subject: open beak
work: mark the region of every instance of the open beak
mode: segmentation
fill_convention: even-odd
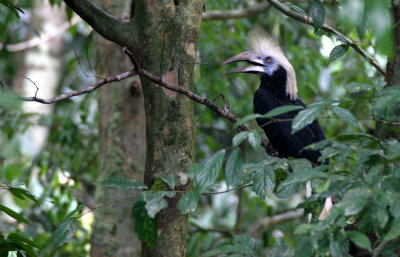
[[[234,73],[260,73],[265,72],[264,66],[265,66],[263,62],[254,52],[250,51],[246,51],[246,52],[241,53],[230,58],[223,63],[224,65],[229,63],[241,61],[245,61],[251,64],[253,64],[252,66],[248,66],[236,68],[224,74],[226,75]]]

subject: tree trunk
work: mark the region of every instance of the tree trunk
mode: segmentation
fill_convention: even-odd
[[[134,36],[136,44],[131,50],[142,68],[157,76],[171,83],[189,89],[193,89],[193,73],[196,54],[195,45],[197,41],[203,7],[203,0],[167,1],[156,1],[145,0],[136,2],[134,17],[134,26],[137,32]],[[194,159],[194,138],[192,129],[193,117],[193,106],[192,101],[184,96],[157,86],[145,78],[141,78],[144,93],[146,116],[146,133],[147,147],[145,177],[145,183],[150,187],[157,178],[164,178],[171,173],[179,181],[180,176],[185,176]],[[158,237],[153,248],[149,249],[146,244],[142,244],[142,256],[153,256],[174,257],[185,256],[185,243],[187,228],[187,215],[181,215],[176,205],[181,195],[177,194],[174,198],[168,199],[168,207],[156,215],[158,231]],[[186,190],[188,185],[177,183],[176,190]]]
[[[98,99],[99,109],[99,129],[100,145],[99,168],[99,181],[108,177],[125,177],[141,181],[143,177],[145,154],[145,116],[143,96],[139,78],[135,77],[131,80],[127,80],[106,86],[100,90]],[[95,212],[91,242],[91,256],[95,257],[108,256],[118,256],[125,257],[140,256],[140,243],[134,231],[131,210],[135,197],[118,203],[117,201],[136,194],[129,190],[114,189],[97,186],[95,195],[96,205],[113,202],[117,203],[100,208]],[[117,74],[131,69],[132,65],[122,52],[119,46],[97,35],[95,37],[96,69],[99,76],[108,76]],[[116,17],[129,18],[131,11],[131,1],[127,0],[110,1],[102,0],[93,1]]]
[[[385,79],[387,83],[386,87],[388,87],[396,85],[400,85],[400,26],[398,25],[400,21],[400,2],[396,0],[392,0],[392,4],[393,24],[394,29],[393,30],[393,40],[394,38],[393,45],[394,47],[393,56],[388,60]],[[400,134],[396,131],[400,128],[392,124],[388,124],[377,122],[376,135],[380,138],[394,138],[400,141]],[[400,110],[396,110],[397,112]]]

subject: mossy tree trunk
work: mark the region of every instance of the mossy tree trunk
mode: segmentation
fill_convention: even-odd
[[[203,9],[203,0],[146,0],[134,1],[132,7],[134,16],[132,20],[124,21],[110,15],[107,9],[100,9],[87,0],[63,0],[66,4],[92,26],[95,31],[105,38],[127,48],[133,53],[139,67],[168,82],[191,90],[193,86],[193,76],[196,53],[196,47]],[[141,79],[144,97],[146,120],[146,158],[144,179],[146,184],[151,188],[154,182],[159,178],[164,178],[170,175],[175,176],[177,183],[176,190],[186,190],[188,186],[183,178],[187,177],[188,168],[193,163],[194,138],[192,129],[193,117],[193,104],[188,98],[174,92],[161,88],[143,77]],[[174,198],[168,200],[168,206],[156,215],[158,237],[152,250],[142,243],[142,256],[150,256],[177,257],[185,255],[185,243],[187,227],[187,215],[181,215],[177,207],[177,203],[181,195],[177,194]],[[108,60],[106,65],[110,65]]]
[[[142,68],[157,76],[161,77],[166,81],[189,89],[193,89],[193,72],[196,53],[195,46],[197,41],[203,6],[203,2],[198,0],[172,1],[152,1],[136,1],[134,25],[136,29],[135,39],[136,45],[132,50]],[[174,175],[179,182],[180,175],[184,177],[193,161],[194,139],[192,128],[193,118],[193,105],[191,100],[182,95],[159,87],[142,77],[146,114],[146,135],[147,145],[145,183],[151,186],[157,178],[164,178],[170,174]],[[187,226],[187,215],[181,215],[176,205],[181,195],[177,194],[176,198],[168,199],[169,205],[156,216],[158,231],[158,237],[153,249],[148,249],[144,243],[142,246],[143,256],[185,256],[185,242]],[[178,184],[177,190],[185,190],[187,186]]]
[[[99,135],[100,145],[99,168],[99,181],[108,177],[125,177],[141,181],[143,177],[145,156],[145,116],[143,96],[139,77],[106,86],[100,90],[98,99],[99,113]],[[135,194],[131,191],[97,186],[95,196],[96,206],[104,203],[117,202],[116,204],[105,206],[97,210],[94,214],[93,230],[91,240],[91,256],[95,257],[108,256],[133,257],[140,256],[140,242],[134,231],[131,210],[135,197],[121,202],[117,201]],[[94,41],[96,70],[99,75],[104,77],[114,75],[131,69],[132,65],[122,52],[119,46],[96,35]],[[130,18],[131,0],[116,0],[112,1],[97,0],[96,3],[113,15],[122,18]]]

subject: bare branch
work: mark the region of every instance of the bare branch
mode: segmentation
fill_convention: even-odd
[[[208,11],[202,14],[202,21],[224,20],[229,19],[236,19],[248,17],[253,15],[257,15],[262,13],[268,10],[271,6],[269,3],[263,3],[259,4],[253,4],[244,9],[230,10],[225,11],[215,10]]]
[[[47,32],[42,34],[40,37],[36,37],[25,41],[13,44],[8,44],[4,46],[3,44],[0,43],[0,50],[4,49],[4,47],[5,47],[7,51],[12,52],[16,52],[26,50],[37,46],[45,42],[50,40],[59,35],[63,33],[71,27],[82,21],[82,20],[79,16],[75,16],[71,21],[72,22],[66,22],[57,27],[56,31]]]
[[[379,66],[375,59],[371,56],[358,45],[357,42],[347,37],[335,29],[328,25],[329,24],[324,23],[321,29],[328,32],[336,35],[346,42],[345,43],[351,47],[363,57],[383,75],[385,75],[385,72],[383,68]],[[314,25],[312,18],[300,14],[291,10],[277,0],[266,0],[278,10],[288,16],[300,22],[311,25]]]
[[[81,89],[62,94],[50,99],[45,99],[34,97],[22,97],[22,100],[27,101],[38,102],[44,104],[50,104],[58,102],[75,96],[80,95],[91,92],[103,86],[103,85],[124,80],[137,74],[138,73],[134,70],[127,72],[112,77],[108,77],[101,80],[97,82],[93,85],[86,88]]]
[[[107,13],[102,9],[95,5],[91,1],[85,0],[63,0],[67,5],[93,28],[98,33],[105,38],[120,45],[127,45],[131,42],[132,32],[133,29],[130,22],[122,20],[111,15]]]
[[[232,238],[234,237],[234,233],[231,231],[227,229],[213,228],[204,228],[199,225],[195,223],[191,223],[192,226],[196,228],[198,231],[207,233],[210,232],[219,233],[226,236],[230,238]]]
[[[302,217],[303,217],[304,213],[304,209],[298,209],[298,210],[286,212],[287,213],[278,214],[274,216],[270,217],[266,217],[260,220],[256,223],[251,226],[248,231],[248,234],[250,234],[253,236],[257,236],[262,228],[265,227],[295,219]]]

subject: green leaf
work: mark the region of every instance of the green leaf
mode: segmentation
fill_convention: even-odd
[[[276,197],[281,198],[287,198],[291,196],[298,190],[299,184],[297,183],[285,183],[285,181],[280,184],[279,185],[275,193]],[[287,179],[291,179],[289,175]]]
[[[309,11],[311,16],[313,20],[315,30],[317,30],[323,26],[325,17],[325,9],[322,3],[318,0],[310,0],[309,5]]]
[[[157,238],[157,224],[155,219],[149,216],[145,207],[146,204],[142,197],[136,198],[136,200],[132,209],[133,220],[134,224],[134,229],[138,236],[140,240],[146,242],[149,248],[152,248]]]
[[[168,206],[167,200],[163,199],[164,196],[172,197],[175,195],[174,192],[162,191],[158,191],[154,192],[150,191],[146,191],[142,193],[143,199],[146,203],[146,205],[145,206],[149,216],[153,219],[157,213]]]
[[[195,178],[196,184],[196,189],[199,194],[203,193],[208,187],[215,183],[216,179],[217,179],[222,166],[225,154],[225,150],[220,150],[220,151],[213,155],[205,164],[202,169],[197,175]]]
[[[224,245],[212,250],[208,251],[205,253],[201,254],[202,257],[205,257],[218,256],[222,254],[230,254],[227,256],[256,256],[255,252],[253,251],[254,245],[254,239],[248,235],[244,234],[245,235],[235,236],[233,240],[233,245]]]
[[[233,128],[235,129],[242,125],[243,124],[251,120],[262,117],[262,115],[258,114],[250,114],[240,119],[234,124]]]
[[[22,200],[26,199],[24,198],[26,197],[30,199],[35,202],[35,203],[39,205],[40,204],[37,198],[28,191],[27,190],[22,188],[12,186],[8,188],[9,192],[18,198]]]
[[[51,242],[51,246],[53,249],[58,247],[62,245],[71,239],[75,233],[78,226],[78,222],[77,218],[73,218],[71,219],[65,220],[65,221],[61,223],[61,225],[57,227],[57,228],[52,235],[50,240]]]
[[[292,134],[293,134],[302,129],[313,122],[319,115],[324,105],[318,104],[314,105],[311,105],[306,109],[299,112],[296,116],[292,122]]]
[[[331,52],[330,51],[329,59],[329,63],[331,63],[335,60],[341,57],[346,54],[347,50],[348,52],[349,46],[346,44],[342,44],[333,48]]]
[[[133,180],[128,178],[120,177],[110,177],[106,179],[99,182],[100,185],[106,187],[118,188],[125,189],[129,188],[140,189],[147,189],[147,187],[142,183],[138,181]]]
[[[233,147],[236,147],[240,145],[249,135],[251,131],[243,131],[235,135],[232,141]]]
[[[181,213],[182,214],[186,214],[192,212],[194,212],[197,206],[199,200],[199,196],[197,192],[193,190],[190,190],[190,191],[183,195],[179,201],[177,205]]]
[[[239,148],[235,148],[231,153],[226,164],[225,169],[225,180],[228,186],[234,186],[238,184],[241,180],[243,173],[242,168],[243,170],[243,161],[241,151]]]
[[[347,231],[346,233],[349,238],[350,239],[358,246],[367,250],[372,251],[371,243],[367,236],[360,232],[356,231]]]
[[[40,247],[31,240],[17,233],[10,233],[7,237],[8,240],[15,242],[21,242],[27,245],[37,248],[39,248]]]
[[[271,166],[266,166],[256,172],[253,178],[253,190],[260,198],[264,199],[265,197],[266,190],[269,188],[273,189],[275,185],[275,173]]]
[[[13,218],[21,222],[23,222],[27,224],[30,224],[29,221],[16,212],[8,208],[3,205],[0,204],[0,211],[3,211],[4,212]]]
[[[329,247],[330,256],[348,256],[349,248],[349,244],[348,240],[337,241],[335,240],[330,240]]]
[[[269,118],[285,113],[296,110],[303,109],[303,107],[302,106],[294,105],[287,105],[283,106],[275,108],[267,113],[263,115],[259,114],[251,114],[247,115],[243,118],[239,120],[235,123],[234,128],[235,129],[248,121],[258,118]]]
[[[282,4],[289,8],[300,14],[304,15],[305,16],[308,14],[302,9],[298,6],[291,3],[284,3]]]
[[[168,186],[172,189],[174,189],[176,181],[175,182],[175,178],[174,175],[170,174],[166,177],[168,178],[162,178],[163,181],[168,184]]]
[[[261,140],[261,139],[258,133],[256,132],[258,131],[251,131],[248,136],[248,140],[252,147],[255,149],[260,146]]]
[[[400,220],[398,219],[396,219],[391,226],[390,229],[387,233],[384,238],[385,241],[389,241],[399,237],[400,235]]]
[[[203,167],[201,167],[203,166],[197,163],[195,163],[193,164],[189,167],[189,177],[193,180],[194,180],[196,176],[200,173]]]
[[[287,105],[283,106],[275,108],[267,113],[261,116],[263,118],[271,118],[276,116],[282,114],[296,110],[303,109],[303,107],[302,106],[294,105]]]
[[[345,216],[354,215],[360,212],[364,207],[368,201],[369,198],[371,194],[371,190],[369,188],[363,187],[358,187],[360,188],[351,189],[344,195],[343,199],[339,202],[338,207],[342,207],[345,211]]]
[[[73,217],[73,216],[84,208],[84,205],[83,204],[79,204],[74,210],[67,214],[67,216],[63,219],[66,220],[67,220]]]
[[[342,108],[338,106],[335,106],[331,105],[330,107],[333,112],[341,119],[347,122],[356,127],[358,127],[358,123],[356,118],[349,110]]]
[[[297,257],[307,257],[312,256],[312,245],[310,239],[307,237],[303,238],[301,238],[296,244],[294,256]]]

